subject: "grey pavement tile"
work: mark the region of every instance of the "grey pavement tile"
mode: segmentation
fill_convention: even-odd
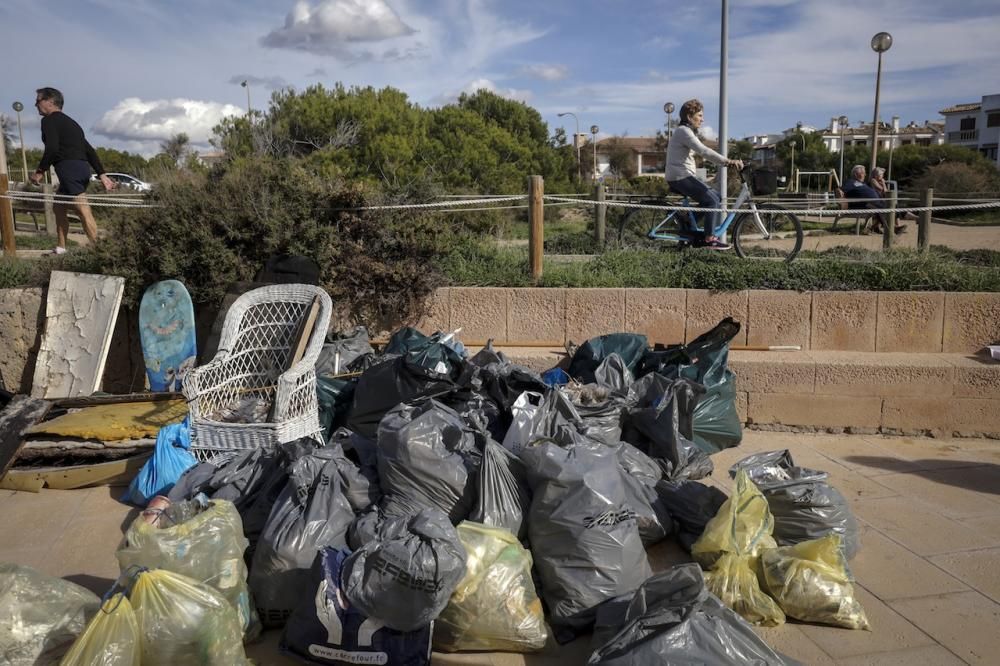
[[[787,623],[778,627],[754,627],[754,631],[773,649],[804,664],[813,665],[833,665],[837,663],[803,632],[800,626],[796,624]]]
[[[990,547],[1000,545],[1000,540],[973,529],[956,520],[940,515],[933,506],[912,497],[892,497],[854,503],[852,507],[858,517],[906,548],[922,556]]]
[[[867,477],[876,477],[883,474],[909,471],[919,468],[914,463],[901,458],[864,436],[825,435],[805,442],[820,455],[828,458],[854,472]]]
[[[854,578],[882,600],[969,590],[969,586],[930,562],[893,541],[867,524],[861,526],[860,550],[850,564]]]
[[[964,518],[985,515],[1000,514],[1000,480],[1000,467],[976,466],[960,468],[927,470],[902,474],[891,474],[878,477],[879,483],[896,491],[901,495],[916,497],[933,506],[939,513],[952,518]]]
[[[897,600],[890,602],[891,607],[901,614],[959,657],[971,664],[997,664],[1000,651],[1000,605],[977,592],[970,591],[943,595]]]
[[[989,536],[994,537],[1000,540],[1000,514],[992,514],[994,515],[965,518],[960,519],[960,523]]]
[[[864,655],[857,657],[842,659],[837,662],[840,666],[962,666],[967,663],[940,645]]]
[[[933,639],[860,585],[855,585],[855,594],[865,611],[871,626],[871,631],[855,630],[820,625],[806,624],[799,625],[802,631],[826,653],[836,660],[843,658],[915,647],[931,646],[935,643]]]
[[[1000,548],[985,549],[934,556],[927,559],[952,574],[991,599],[996,602],[1000,602]]]
[[[4,499],[0,512],[0,534],[5,535],[5,541],[9,540],[12,548],[28,548],[38,546],[49,547],[57,541],[64,530],[76,516],[79,509],[79,498],[83,496],[82,491],[60,491],[44,489],[40,493],[16,492]]]
[[[989,461],[990,456],[974,445],[969,444],[961,439],[941,439],[877,436],[868,436],[868,439],[894,456],[912,462],[916,469],[927,470],[975,466]],[[860,464],[875,464],[871,462],[851,457],[851,461]],[[977,443],[981,440],[970,440]]]

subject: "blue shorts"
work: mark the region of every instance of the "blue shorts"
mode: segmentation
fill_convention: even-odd
[[[54,165],[55,170],[59,181],[58,194],[71,195],[75,196],[85,192],[89,184],[92,171],[89,163],[84,160],[62,160]]]

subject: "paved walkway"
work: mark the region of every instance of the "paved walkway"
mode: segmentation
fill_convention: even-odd
[[[807,664],[903,664],[907,666],[998,663],[1000,641],[1000,440],[943,440],[836,435],[815,435],[748,431],[741,447],[714,456],[717,471],[711,482],[729,490],[726,468],[734,461],[753,452],[790,447],[798,465],[829,471],[831,483],[850,500],[862,527],[862,548],[852,564],[860,599],[872,625],[871,633],[791,622],[778,628],[760,630],[760,634],[775,648]],[[122,489],[107,487],[73,491],[46,491],[36,494],[0,490],[0,561],[15,561],[73,580],[101,594],[118,574],[114,553],[123,531],[137,512],[115,501]],[[434,664],[483,664],[497,666],[567,666],[584,663],[590,650],[587,639],[564,646],[551,645],[540,655],[486,654],[435,655]],[[277,653],[278,632],[270,632],[248,652],[261,665],[300,664]],[[661,569],[688,558],[670,541],[649,550],[654,569]]]

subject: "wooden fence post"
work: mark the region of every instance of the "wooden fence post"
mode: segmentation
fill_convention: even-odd
[[[889,206],[891,210],[887,217],[887,222],[884,226],[883,233],[883,249],[891,249],[894,240],[896,221],[896,214],[895,210],[898,202],[898,192],[894,189],[889,192]]]
[[[48,183],[43,183],[43,191],[45,195],[44,206],[44,210],[46,233],[51,236],[55,236],[57,233],[53,194],[54,194],[54,188],[52,184]]]
[[[921,211],[918,221],[918,229],[917,246],[919,251],[924,253],[928,252],[930,245],[930,229],[932,214],[932,210]],[[922,206],[929,208],[933,206],[933,188],[927,188],[923,193],[922,202]]]
[[[600,202],[605,202],[606,196],[606,192],[603,182],[599,182],[595,184],[594,193],[594,201],[596,202],[594,208],[595,230],[595,240],[599,248],[603,247],[606,235],[606,213],[607,207]]]
[[[7,256],[12,257],[16,256],[16,244],[14,230],[14,220],[11,200],[5,197],[0,199],[0,234],[3,244],[3,253]],[[8,175],[6,151],[0,146],[0,198],[8,193]]]
[[[543,199],[544,193],[544,181],[542,176],[538,175],[529,176],[529,261],[532,280],[536,282],[540,281],[543,271],[543,253],[544,231],[543,221],[544,211]]]

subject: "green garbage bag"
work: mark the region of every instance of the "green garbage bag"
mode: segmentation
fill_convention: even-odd
[[[587,384],[596,382],[595,371],[602,362],[613,353],[618,354],[630,372],[634,373],[648,350],[648,342],[646,336],[632,333],[613,333],[589,339],[578,348],[574,354],[568,369],[568,374],[581,383]]]

